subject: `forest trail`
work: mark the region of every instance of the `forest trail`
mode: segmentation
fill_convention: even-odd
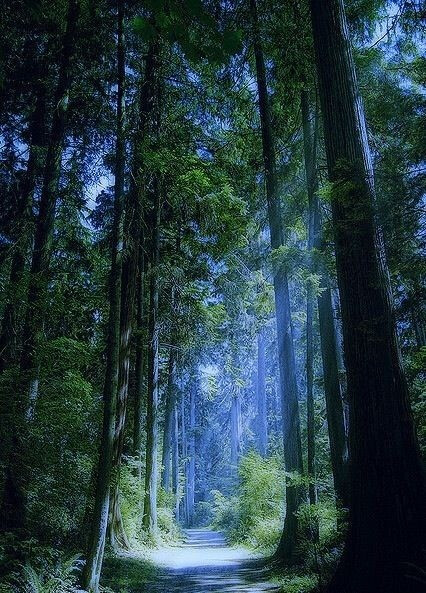
[[[163,548],[152,553],[152,560],[162,568],[154,583],[148,583],[145,592],[150,593],[202,593],[206,592],[215,593],[261,593],[267,591],[280,591],[277,586],[267,581],[266,571],[262,567],[261,562],[246,550],[241,548],[234,548],[227,545],[224,537],[220,532],[193,529],[185,531],[185,541],[179,548]]]

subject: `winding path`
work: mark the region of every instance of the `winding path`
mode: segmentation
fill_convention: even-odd
[[[280,591],[277,586],[267,581],[267,577],[260,561],[251,555],[247,550],[228,547],[222,533],[202,530],[187,530],[185,542],[179,548],[163,548],[152,553],[152,559],[160,568],[160,573],[153,582],[146,584],[146,593],[262,593],[268,591]]]

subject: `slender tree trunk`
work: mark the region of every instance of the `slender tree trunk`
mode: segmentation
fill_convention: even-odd
[[[187,458],[188,454],[187,439],[186,430],[185,407],[185,398],[182,394],[181,403],[181,408],[180,412],[181,422],[181,456],[183,463],[184,488],[184,492],[182,500],[182,520],[185,525],[188,521],[188,511],[187,507],[188,497],[188,470],[187,472],[188,460]]]
[[[309,501],[311,505],[316,504],[317,500],[315,461],[315,419],[313,386],[314,376],[314,346],[313,325],[315,296],[312,282],[308,280],[307,289],[306,320],[306,362],[307,416],[307,470],[309,481]],[[307,91],[303,90],[301,96],[301,105],[304,141],[304,153],[308,200],[308,242],[307,246],[310,259],[310,271],[314,274],[315,268],[312,260],[315,241],[315,230],[316,212],[318,208],[317,187],[315,169],[315,142],[310,121],[309,104]]]
[[[259,330],[257,338],[257,382],[256,380],[257,396],[258,434],[258,445],[260,454],[265,457],[267,453],[268,441],[267,402],[266,401],[266,372],[265,349],[265,337],[263,328]]]
[[[172,490],[175,497],[175,517],[178,522],[180,518],[179,513],[179,500],[178,496],[179,492],[179,414],[177,402],[175,404],[173,418],[172,450]]]
[[[87,590],[94,593],[98,591],[100,574],[102,566],[110,504],[110,487],[114,449],[117,396],[120,360],[120,318],[122,279],[123,225],[124,206],[123,208],[125,155],[124,121],[125,113],[125,50],[124,27],[124,0],[118,0],[117,7],[117,81],[118,85],[116,129],[116,147],[114,213],[109,294],[110,306],[106,354],[107,358],[103,396],[104,405],[103,414],[103,421],[95,495],[95,503],[89,536],[85,564],[82,575],[82,586]]]
[[[154,206],[152,228],[152,259],[150,283],[149,337],[148,350],[148,381],[146,430],[147,434],[146,451],[146,463],[144,509],[143,524],[145,529],[154,535],[157,528],[157,486],[158,462],[157,458],[158,452],[158,422],[159,358],[159,330],[158,315],[159,293],[160,233],[160,212],[161,206],[160,189],[156,180],[154,191]]]
[[[329,588],[331,593],[407,593],[425,587],[407,575],[412,569],[407,563],[423,562],[426,528],[425,508],[426,492],[425,479],[414,431],[406,381],[403,373],[393,320],[390,285],[383,252],[383,243],[375,220],[374,183],[363,110],[359,95],[344,9],[342,0],[310,0],[329,175],[332,184],[332,212],[335,237],[338,281],[341,301],[345,358],[347,372],[350,421],[349,427],[351,468],[350,524],[343,557]]]
[[[170,492],[171,482],[171,464],[172,442],[174,415],[176,404],[175,373],[175,357],[176,353],[173,344],[169,352],[168,375],[168,382],[166,396],[166,404],[163,439],[162,464],[163,469],[162,476],[162,486],[166,492]]]
[[[142,465],[142,426],[144,403],[144,371],[145,365],[144,348],[143,331],[145,320],[144,321],[145,283],[145,256],[142,240],[140,244],[139,265],[139,270],[137,302],[137,319],[136,326],[137,334],[136,338],[135,385],[134,418],[133,433],[133,456],[137,461],[137,475],[141,481]]]
[[[6,470],[5,481],[2,504],[0,508],[0,529],[10,531],[24,528],[26,519],[26,503],[29,478],[29,472],[25,462],[26,442],[26,425],[38,392],[38,376],[37,349],[42,337],[48,286],[48,274],[51,254],[56,202],[66,124],[67,110],[71,81],[72,59],[74,54],[79,10],[79,0],[69,0],[66,27],[62,47],[57,85],[54,98],[55,107],[43,175],[43,184],[38,215],[36,225],[27,302],[27,310],[23,334],[23,345],[20,364],[21,376],[15,405],[13,442]]]
[[[341,388],[339,377],[337,342],[334,320],[332,297],[329,283],[328,274],[323,265],[314,258],[312,262],[312,271],[320,274],[320,287],[321,291],[318,297],[318,306],[321,347],[329,440],[335,491],[339,502],[344,508],[348,508],[348,456]],[[307,182],[309,205],[309,250],[315,249],[319,252],[324,250],[321,229],[321,221],[317,190],[318,184],[316,168],[316,135],[309,120],[308,96],[303,91],[302,100],[302,111],[304,138],[305,165]],[[313,404],[308,402],[308,411]],[[309,455],[309,441],[308,437],[308,459]],[[310,489],[310,498],[312,501],[312,493]],[[308,297],[314,298],[311,292]],[[311,417],[311,423],[315,418]]]
[[[348,508],[349,504],[348,448],[345,427],[345,423],[337,353],[337,338],[335,328],[332,298],[331,291],[326,273],[321,275],[320,294],[318,298],[319,323],[320,327],[320,337],[326,406],[331,460],[335,490],[338,501],[344,508]]]
[[[231,468],[234,475],[236,475],[241,454],[241,400],[239,390],[238,386],[232,398],[231,407]]]
[[[190,390],[190,418],[189,433],[188,454],[189,458],[188,465],[187,505],[188,510],[187,523],[190,528],[193,524],[195,508],[195,466],[196,444],[195,434],[196,426],[196,404],[197,382],[194,376],[194,378]]]
[[[289,290],[287,273],[283,266],[278,265],[274,271],[274,285],[281,395],[284,439],[284,452],[286,471],[302,474],[303,470],[298,395]],[[258,21],[256,0],[250,0],[250,5],[253,24],[254,46],[261,126],[268,214],[272,249],[277,249],[284,244],[284,235],[278,189],[275,152],[265,66]],[[297,535],[297,520],[296,513],[300,505],[302,493],[300,486],[296,486],[287,481],[286,490],[286,517],[282,536],[276,553],[276,557],[289,562],[294,554]]]

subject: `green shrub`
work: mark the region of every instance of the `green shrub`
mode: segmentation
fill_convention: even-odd
[[[2,585],[0,589],[0,593],[74,593],[78,590],[77,581],[78,575],[83,563],[79,556],[75,555],[58,561],[54,564],[47,564],[43,569],[35,568],[32,564],[28,564],[19,568],[14,575],[10,577],[9,582]]]
[[[213,491],[213,527],[224,530],[230,540],[236,543],[245,543],[255,548],[271,551],[278,543],[282,528],[283,512],[284,478],[284,472],[277,457],[263,458],[256,452],[251,452],[241,458],[239,469],[239,482],[236,496],[227,497],[218,491]]]
[[[318,585],[318,580],[316,576],[311,574],[305,574],[303,575],[287,575],[279,579],[279,583],[283,592],[284,593],[309,593]]]

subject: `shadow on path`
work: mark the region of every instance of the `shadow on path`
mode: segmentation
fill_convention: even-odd
[[[267,581],[267,573],[261,560],[254,558],[247,550],[229,547],[221,533],[201,530],[187,530],[185,542],[178,548],[171,548],[161,549],[153,552],[152,561],[160,566],[160,573],[142,589],[148,593],[202,593],[206,592],[229,593],[260,593],[268,591],[279,591],[278,587]]]

